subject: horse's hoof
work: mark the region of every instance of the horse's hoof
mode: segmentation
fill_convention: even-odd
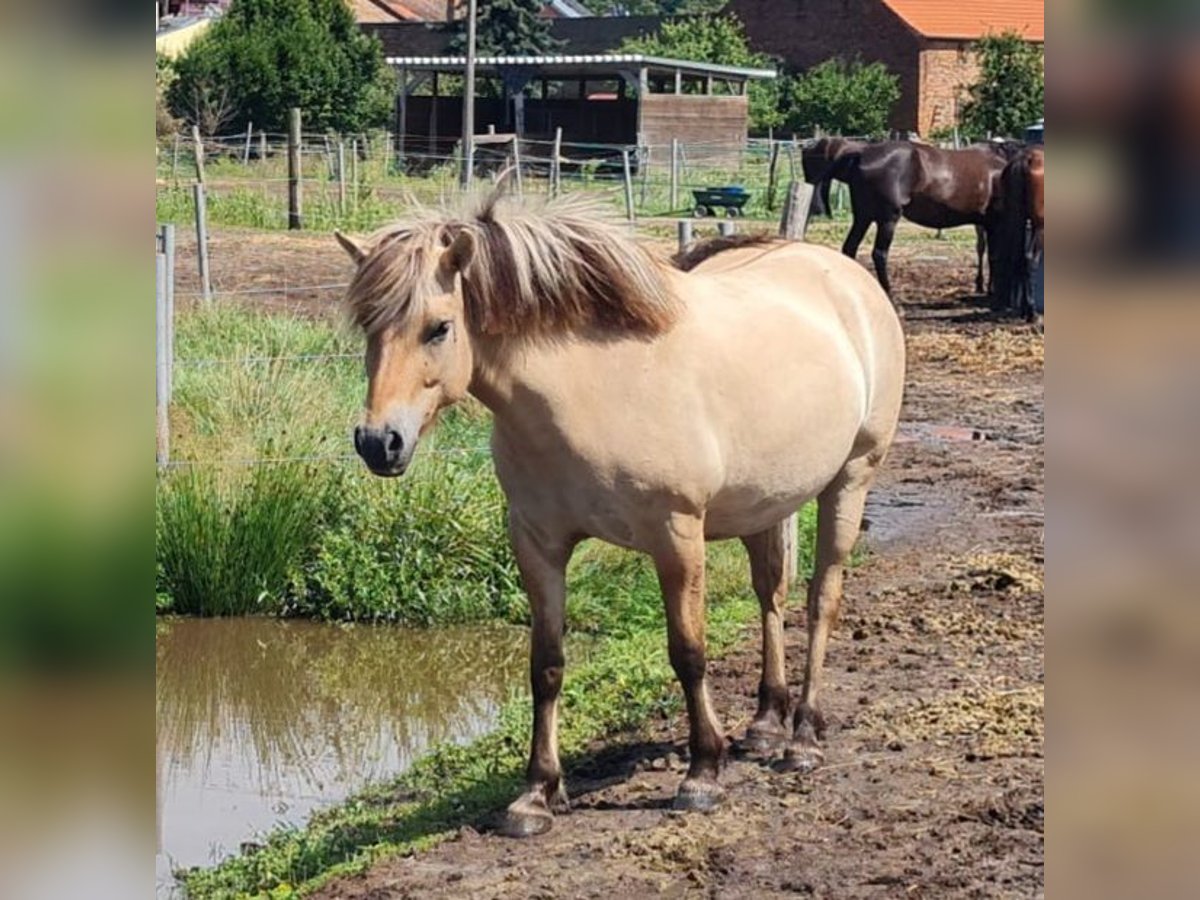
[[[773,755],[778,749],[787,743],[789,736],[785,729],[751,725],[743,739],[737,742],[736,747],[739,752],[746,755],[765,757]]]
[[[532,799],[527,796],[520,798],[509,806],[498,832],[504,836],[515,838],[526,838],[545,833],[552,828],[554,816],[549,807],[541,799]]]
[[[817,746],[791,744],[785,752],[784,756],[776,766],[777,771],[784,772],[793,772],[803,774],[808,774],[820,767],[824,761],[824,754]]]
[[[680,786],[672,805],[673,810],[686,811],[706,812],[717,808],[724,801],[725,791],[715,781],[687,778]]]

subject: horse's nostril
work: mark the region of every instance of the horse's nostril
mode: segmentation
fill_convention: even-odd
[[[353,433],[353,439],[355,450],[361,454],[363,443],[363,430],[361,426],[355,426]]]
[[[389,454],[398,454],[403,447],[403,439],[399,432],[389,428],[387,435],[387,442],[386,449]]]

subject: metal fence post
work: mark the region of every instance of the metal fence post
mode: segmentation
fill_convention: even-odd
[[[550,190],[551,196],[557,197],[560,191],[561,185],[561,161],[562,127],[556,127],[554,137],[551,163],[550,168]]]
[[[207,224],[206,195],[204,183],[198,182],[193,185],[197,239],[197,254],[202,297],[205,302],[211,301],[212,297],[209,263]]]

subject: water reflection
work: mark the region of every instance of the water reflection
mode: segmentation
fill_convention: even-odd
[[[524,629],[502,627],[417,630],[248,619],[210,620],[159,620],[156,633],[157,677],[158,878],[162,894],[171,867],[211,863],[278,822],[300,823],[314,808],[334,802],[366,783],[395,775],[436,742],[469,740],[493,727],[500,705],[525,679],[528,638]]]

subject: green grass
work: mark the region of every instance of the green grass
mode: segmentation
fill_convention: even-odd
[[[249,896],[289,897],[337,875],[360,871],[381,858],[423,849],[503,806],[518,794],[527,757],[531,715],[529,700],[521,695],[504,706],[497,730],[468,746],[441,746],[396,780],[368,789],[338,806],[315,815],[305,827],[280,830],[266,838],[260,850],[228,860],[215,868],[191,870],[182,876],[189,896],[195,900]],[[571,627],[582,610],[589,627],[601,627],[607,636],[589,650],[585,663],[567,669],[560,720],[560,748],[568,771],[594,741],[644,726],[646,722],[680,709],[680,695],[666,656],[661,596],[646,558],[599,545],[586,546],[570,569]],[[746,624],[757,619],[757,603],[750,597],[746,557],[734,541],[709,547],[709,650],[716,657],[737,642]],[[801,548],[811,549],[814,520],[810,506],[802,517]]]

